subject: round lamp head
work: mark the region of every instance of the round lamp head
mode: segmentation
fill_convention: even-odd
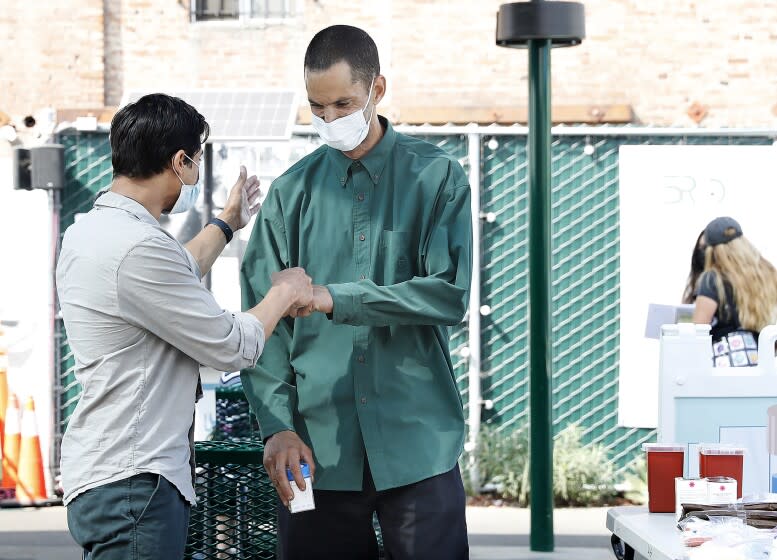
[[[535,0],[526,2],[517,2],[501,5],[497,15],[496,45],[504,47],[517,48],[527,48],[530,40],[550,40],[552,47],[568,47],[580,44],[585,37],[584,5],[580,2]]]

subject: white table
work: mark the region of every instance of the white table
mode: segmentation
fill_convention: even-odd
[[[685,554],[685,548],[682,541],[680,532],[676,527],[676,519],[674,513],[649,513],[646,507],[625,506],[608,509],[606,525],[610,531],[633,549],[635,560],[681,560]]]

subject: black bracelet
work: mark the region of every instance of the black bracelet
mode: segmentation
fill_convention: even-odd
[[[224,221],[220,219],[216,218],[209,219],[208,225],[214,225],[220,228],[224,234],[226,238],[226,244],[232,241],[233,235],[233,231],[229,225]]]

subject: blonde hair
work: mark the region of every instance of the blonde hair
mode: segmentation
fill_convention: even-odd
[[[725,309],[728,303],[723,281],[729,281],[738,312],[739,322],[742,328],[759,333],[765,326],[774,323],[777,318],[777,270],[743,235],[726,243],[706,248],[705,269],[715,271],[714,279],[720,308]]]

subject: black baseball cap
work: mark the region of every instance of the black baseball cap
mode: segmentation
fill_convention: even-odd
[[[743,232],[739,223],[731,217],[718,217],[711,221],[705,228],[704,235],[706,242],[708,246],[714,246],[727,243],[732,240],[742,236]]]

